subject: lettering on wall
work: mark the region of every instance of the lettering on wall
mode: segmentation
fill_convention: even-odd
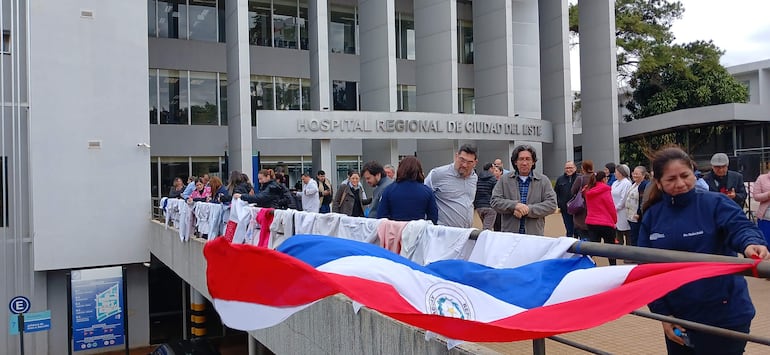
[[[381,120],[377,119],[306,119],[297,121],[297,133],[313,132],[336,133],[364,133],[368,132],[389,133],[421,133],[470,134],[486,134],[504,136],[529,136],[542,137],[544,128],[538,124],[528,124],[475,121],[463,120],[459,121],[392,119]]]

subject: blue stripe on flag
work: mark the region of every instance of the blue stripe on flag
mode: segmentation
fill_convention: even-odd
[[[585,256],[562,259],[543,260],[515,268],[505,269],[498,269],[463,260],[447,260],[435,262],[424,267],[377,245],[347,239],[316,235],[296,235],[283,242],[277,250],[303,261],[316,268],[329,262],[346,257],[355,256],[366,256],[383,258],[421,272],[476,288],[496,298],[523,308],[532,308],[542,306],[567,273],[575,270],[591,268],[595,266],[592,260]]]
[[[435,262],[426,266],[445,279],[471,286],[483,291],[496,298],[523,308],[532,308],[542,306],[549,298],[551,294],[567,273],[575,270],[591,268],[595,266],[589,257],[582,256],[565,259],[552,259],[540,261],[510,269],[498,269],[462,260],[447,260]]]

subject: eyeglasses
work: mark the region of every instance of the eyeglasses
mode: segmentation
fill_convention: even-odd
[[[465,165],[470,165],[475,163],[477,161],[473,160],[468,160],[458,155],[457,158],[460,163],[460,164]]]

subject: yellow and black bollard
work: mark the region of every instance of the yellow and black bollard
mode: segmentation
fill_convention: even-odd
[[[206,306],[205,299],[202,294],[195,289],[191,288],[190,306],[191,310],[190,315],[190,321],[191,333],[193,337],[202,337],[206,335],[206,318],[205,314]]]

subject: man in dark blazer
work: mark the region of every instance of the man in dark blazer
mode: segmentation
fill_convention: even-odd
[[[724,153],[715,153],[711,159],[712,171],[708,173],[704,176],[704,181],[709,185],[709,191],[724,193],[743,209],[747,195],[742,174],[734,171],[728,170],[729,160],[728,156]]]

